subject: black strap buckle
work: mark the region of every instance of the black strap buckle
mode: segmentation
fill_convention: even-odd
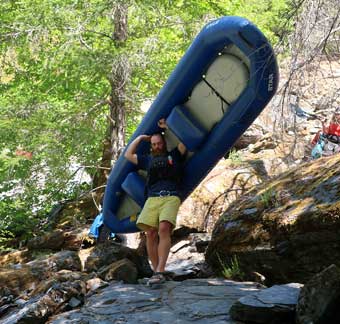
[[[178,192],[176,191],[162,190],[158,192],[151,192],[149,193],[149,197],[163,197],[174,196],[178,196]]]
[[[159,193],[159,197],[162,197],[171,196],[171,191],[165,190],[161,190]]]

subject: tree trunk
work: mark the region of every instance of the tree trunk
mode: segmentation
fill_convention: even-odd
[[[125,133],[126,121],[125,110],[126,106],[125,97],[125,86],[129,75],[128,62],[127,58],[121,55],[116,60],[112,69],[110,79],[111,86],[110,105],[110,115],[109,120],[110,122],[107,135],[107,138],[110,138],[110,142],[112,155],[112,160],[116,161],[125,145]]]
[[[112,63],[111,71],[108,77],[111,88],[110,96],[108,101],[109,105],[108,126],[105,138],[103,141],[103,151],[101,163],[93,182],[93,187],[99,189],[95,191],[94,197],[97,203],[101,203],[104,191],[104,186],[106,183],[113,163],[117,160],[125,145],[126,111],[126,85],[130,75],[129,63],[126,55],[120,53]],[[112,36],[115,41],[116,50],[124,46],[127,39],[128,15],[128,4],[124,1],[117,1],[113,9],[112,20],[113,18],[114,30]]]

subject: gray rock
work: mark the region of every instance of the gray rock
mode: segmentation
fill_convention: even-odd
[[[127,247],[113,242],[106,242],[106,243],[98,245],[94,249],[91,254],[86,260],[85,265],[85,271],[89,272],[93,271],[97,271],[104,266],[110,265],[112,263],[121,260],[125,258],[130,260],[131,262],[135,264],[138,271],[138,277],[148,277],[152,275],[152,271],[149,264],[147,258],[139,255],[136,250]]]
[[[335,323],[340,323],[340,311],[339,307],[340,301],[340,269],[333,264],[309,280],[301,290],[297,306],[297,323],[301,324],[310,323],[320,324]]]
[[[81,281],[71,281],[73,282],[57,283],[46,292],[45,294],[36,296],[32,298],[20,308],[10,313],[1,319],[1,324],[32,323],[45,323],[48,317],[51,316],[57,312],[68,310],[77,302],[78,306],[83,303],[85,292],[85,284]],[[73,297],[74,301],[71,301]]]
[[[14,303],[9,303],[11,304],[7,304],[0,306],[0,316],[2,316],[6,314],[7,312],[13,308],[18,306],[18,305]]]
[[[217,279],[195,279],[181,282],[170,281],[165,283],[161,289],[154,290],[144,285],[126,285],[119,283],[115,283],[104,289],[97,294],[90,297],[82,309],[69,312],[54,316],[48,323],[52,324],[71,323],[121,323],[138,324],[136,323],[188,324],[194,321],[199,324],[203,324],[207,323],[212,324],[224,323],[237,324],[229,317],[229,310],[231,306],[237,299],[258,291],[260,285],[249,282],[243,282],[243,283]]]
[[[64,250],[66,251],[61,251],[41,260],[36,260],[26,263],[33,269],[37,269],[44,268],[46,272],[46,270],[50,270],[57,271],[62,270],[81,271],[81,262],[79,258],[78,253],[74,251],[70,251]]]
[[[200,253],[204,253],[211,239],[211,233],[194,233],[189,235],[189,239],[195,246],[197,252]]]
[[[128,259],[124,258],[124,259],[114,262],[111,264],[102,268],[98,271],[98,276],[105,280],[106,281],[117,280],[121,280],[125,283],[131,283],[129,284],[137,283],[137,280],[138,274],[136,266]]]
[[[264,289],[251,295],[246,296],[241,298],[231,307],[230,312],[231,317],[235,320],[246,321],[250,321],[256,323],[262,323],[266,324],[268,323],[275,324],[294,323],[295,311],[299,293],[302,285],[297,283],[291,283],[284,285],[276,285],[267,289]]]
[[[249,273],[247,277],[248,280],[256,282],[263,284],[265,284],[266,278],[261,274],[255,271],[254,271],[250,273]]]
[[[183,240],[179,242],[178,243],[171,247],[170,251],[171,253],[175,253],[184,248],[185,247],[189,246],[190,245],[190,241],[187,240]]]
[[[258,272],[266,277],[266,284],[270,285],[291,282],[305,283],[322,270],[331,264],[335,264],[340,268],[340,238],[339,234],[340,222],[339,214],[340,188],[339,176],[340,172],[340,154],[326,158],[314,160],[305,164],[302,168],[293,168],[272,180],[264,182],[243,195],[237,202],[229,206],[216,224],[206,254],[206,260],[216,271],[223,270],[217,255],[223,260],[232,258],[235,254],[239,262],[240,270],[245,273]],[[256,207],[258,212],[247,215],[243,211],[255,210]],[[329,172],[320,172],[327,165]]]
[[[188,238],[189,238],[190,241],[196,243],[194,242],[203,241],[210,241],[211,239],[211,233],[191,233]]]
[[[74,297],[72,297],[69,302],[68,304],[71,308],[75,308],[80,306],[82,303],[83,302],[78,299]]]
[[[234,148],[238,150],[248,147],[250,146],[248,145],[254,144],[263,137],[264,131],[263,127],[261,125],[257,125],[253,124],[237,141],[234,145]]]
[[[258,212],[258,209],[256,208],[248,208],[250,209],[246,209],[242,212],[246,215],[249,215],[254,214]]]
[[[93,278],[86,281],[86,288],[88,293],[91,293],[97,290],[108,286],[108,283],[104,281],[99,278]]]
[[[20,265],[20,267],[10,268],[0,268],[0,298],[3,296],[7,296],[11,295],[18,296],[22,295],[22,292],[26,290],[33,291],[41,282],[45,282],[58,271],[63,270],[77,271],[81,269],[81,261],[76,251],[61,251],[51,256],[36,260]]]
[[[180,276],[178,278],[182,280],[191,278],[196,277],[201,277],[196,270],[193,272],[197,275],[195,277],[192,270],[198,265],[204,263],[204,255],[200,253],[193,252],[191,251],[192,247],[189,245],[185,245],[174,253],[170,251],[168,260],[167,265],[167,270],[174,272]],[[189,276],[185,276],[186,273]]]
[[[210,241],[199,241],[195,243],[196,251],[199,253],[204,253],[206,250]]]
[[[64,242],[64,238],[63,231],[61,230],[56,230],[50,233],[46,233],[45,235],[35,237],[32,239],[28,241],[27,246],[29,250],[40,249],[46,249],[59,250],[63,244]]]
[[[192,233],[197,233],[198,231],[198,229],[196,228],[186,226],[182,226],[176,229],[175,229],[172,235],[172,240],[173,242],[177,242],[186,238]]]

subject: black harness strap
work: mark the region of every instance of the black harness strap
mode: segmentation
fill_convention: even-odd
[[[229,106],[232,104],[230,103],[225,99],[222,96],[204,77],[203,79],[203,80],[208,86],[216,95],[221,101],[221,108],[223,115],[225,112],[225,110],[223,108],[223,103],[224,103]]]

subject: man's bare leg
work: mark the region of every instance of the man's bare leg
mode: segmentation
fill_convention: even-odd
[[[156,228],[151,228],[150,230],[146,231],[146,246],[149,259],[150,260],[152,265],[153,271],[157,271],[158,263],[159,263],[158,250],[158,233]]]
[[[162,221],[159,225],[159,233],[158,254],[158,265],[156,269],[157,272],[164,272],[165,270],[165,266],[167,261],[171,246],[171,235],[173,227],[173,226],[170,222],[166,221]]]

